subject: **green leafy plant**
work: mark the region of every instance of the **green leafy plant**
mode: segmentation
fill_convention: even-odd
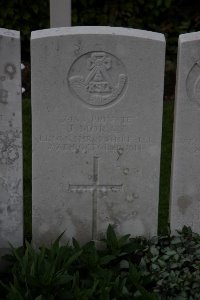
[[[146,283],[138,268],[132,264],[127,255],[135,252],[136,247],[130,246],[128,241],[129,235],[118,239],[113,229],[110,225],[107,231],[106,239],[104,240],[105,246],[103,250],[97,249],[94,242],[92,241],[81,247],[78,242],[74,239],[72,245],[60,246],[59,243],[62,235],[54,242],[50,248],[46,248],[34,249],[27,241],[24,254],[21,249],[16,249],[12,248],[12,255],[6,257],[12,264],[12,279],[6,283],[2,280],[1,285],[4,290],[5,299],[31,299],[60,299],[99,299],[103,300],[110,299],[145,299],[150,300],[157,299],[152,293],[146,289]]]
[[[168,234],[154,237],[149,240],[143,237],[138,237],[132,238],[128,235],[119,238],[110,224],[109,226],[102,246],[99,250],[93,240],[82,246],[74,238],[71,245],[60,246],[61,234],[58,238],[49,248],[43,247],[39,249],[34,249],[27,241],[24,249],[22,248],[16,249],[11,247],[12,254],[5,257],[10,263],[8,268],[6,277],[2,273],[0,285],[1,294],[0,299],[17,300],[25,299],[34,300],[58,300],[70,299],[85,300],[95,299],[104,300],[125,299],[156,300],[199,299],[200,289],[200,236],[192,232],[190,228],[185,227],[175,236]]]
[[[162,295],[162,299],[198,299],[200,292],[200,236],[192,232],[190,228],[185,227],[179,232],[179,236],[161,236],[154,239],[145,251],[145,254],[140,263],[140,270],[146,274],[149,274],[155,283],[154,292]]]

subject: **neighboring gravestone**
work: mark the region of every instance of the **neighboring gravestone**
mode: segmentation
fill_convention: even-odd
[[[64,236],[66,240],[73,236],[82,242],[99,239],[105,232],[109,223],[113,225],[119,234],[130,233],[134,235],[155,235],[157,231],[159,187],[160,154],[162,119],[164,64],[165,56],[165,40],[162,34],[131,29],[103,27],[77,27],[37,31],[32,33],[32,106],[33,142],[33,240],[36,244],[47,243],[56,238],[61,232],[65,231]]]
[[[200,32],[192,33],[180,35],[179,42],[177,77],[176,96],[176,102],[174,128],[173,159],[172,168],[171,191],[171,210],[170,215],[171,229],[173,233],[176,229],[180,229],[185,225],[190,226],[196,232],[200,233]]]
[[[62,27],[71,26],[71,0],[50,0],[50,27],[53,28],[58,27]]]
[[[4,29],[0,29],[0,248],[2,253],[3,249],[9,247],[8,241],[14,246],[22,246],[23,242],[23,226],[22,179],[22,126],[21,91],[21,72],[20,49],[20,33],[16,31]]]

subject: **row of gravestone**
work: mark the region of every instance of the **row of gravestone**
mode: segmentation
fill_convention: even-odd
[[[32,33],[31,43],[32,125],[32,216],[33,240],[36,245],[47,244],[64,232],[63,239],[68,240],[73,236],[83,243],[91,239],[98,240],[104,234],[108,224],[112,224],[119,234],[126,234],[151,236],[157,234],[160,158],[162,121],[164,66],[165,60],[165,39],[162,34],[132,29],[104,27],[72,27],[36,31]],[[200,32],[180,35],[179,44],[172,170],[170,222],[172,231],[186,225],[191,226],[194,231],[200,232],[200,81]],[[7,248],[9,240],[16,247],[23,243],[22,149],[21,84],[20,55],[20,32],[0,29],[0,196],[0,249]]]

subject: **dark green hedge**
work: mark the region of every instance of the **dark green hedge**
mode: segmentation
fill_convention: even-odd
[[[31,31],[50,27],[49,26],[49,1],[47,0],[42,1],[40,0],[0,0],[0,27],[5,28],[17,30],[21,31],[22,45],[22,57],[24,61],[29,61],[30,45],[30,35]]]
[[[181,33],[200,30],[200,6],[197,0],[187,1],[189,0],[134,0],[121,0],[117,1],[113,0],[72,0],[72,9],[73,7],[72,21],[74,26],[79,25],[104,25],[130,27],[161,32],[167,35],[170,48],[171,47],[175,46],[177,35]],[[28,42],[31,31],[50,27],[49,26],[49,0],[8,0],[0,2],[0,27],[16,29],[21,31],[23,42]],[[28,52],[28,48],[26,49],[22,49]]]

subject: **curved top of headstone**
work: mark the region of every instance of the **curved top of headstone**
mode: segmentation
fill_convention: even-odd
[[[97,34],[114,35],[133,36],[137,38],[141,38],[160,41],[164,42],[165,38],[163,34],[149,31],[135,29],[129,28],[116,27],[102,26],[79,26],[75,27],[68,27],[56,28],[34,31],[30,34],[32,39],[36,39],[55,36],[73,35],[82,34]]]
[[[0,28],[0,36],[11,37],[16,38],[20,38],[20,32],[15,30],[6,29],[4,28]]]
[[[192,32],[192,33],[181,34],[179,37],[179,41],[182,42],[187,42],[191,41],[198,40],[200,39],[200,31],[196,32]]]

